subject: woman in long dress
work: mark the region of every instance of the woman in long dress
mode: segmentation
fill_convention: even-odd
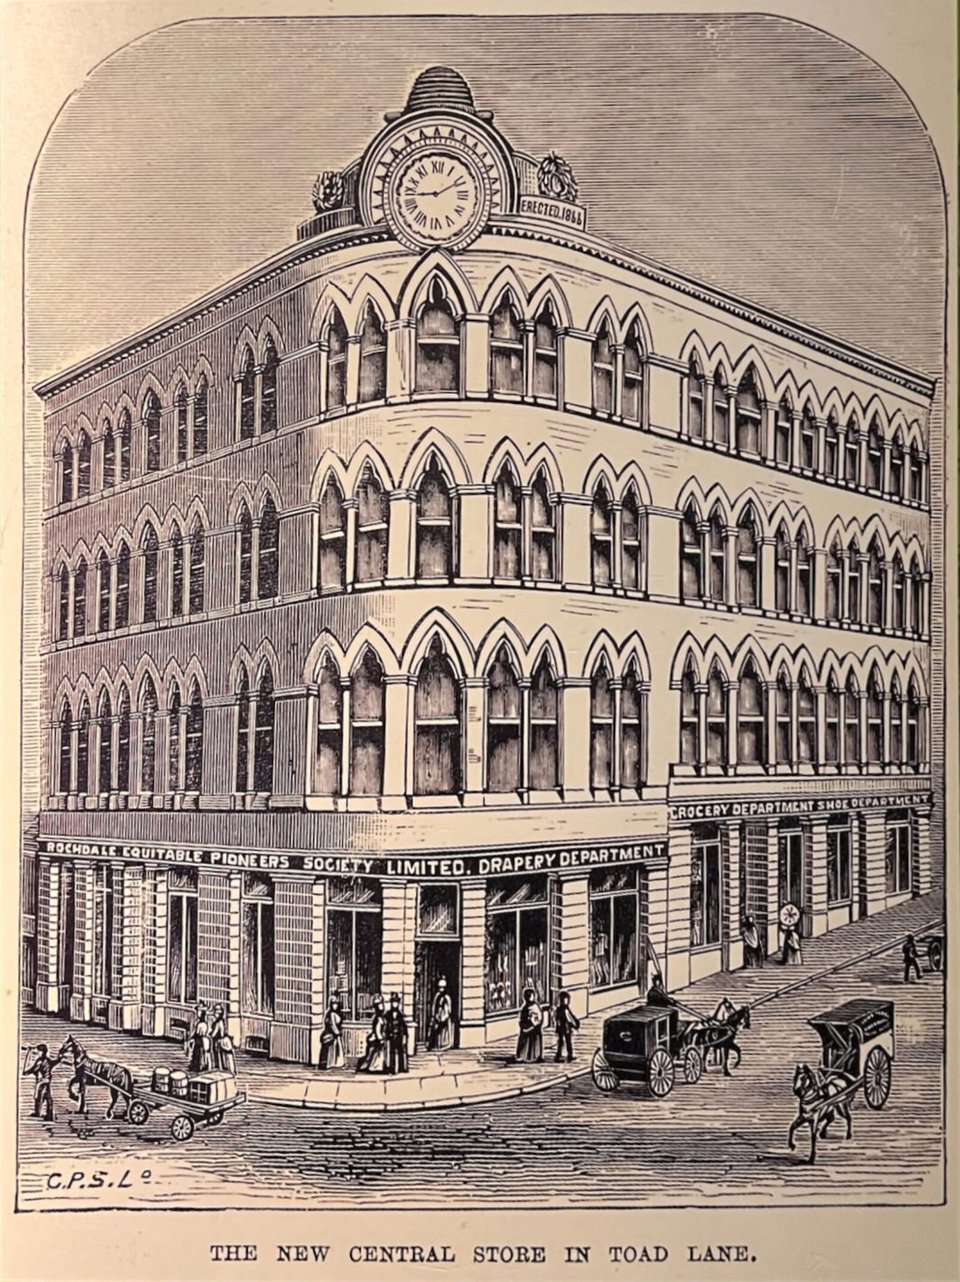
[[[385,1005],[382,996],[375,997],[370,1030],[367,1035],[365,1053],[357,1065],[357,1072],[380,1073],[386,1072],[386,1036]]]
[[[543,1062],[543,1042],[542,1035],[543,1013],[532,988],[527,988],[523,995],[523,1004],[519,1017],[519,1032],[516,1055],[517,1062]]]
[[[800,936],[795,924],[785,928],[782,956],[782,965],[802,965],[802,957]]]
[[[206,1008],[201,1005],[196,1008],[196,1022],[191,1036],[186,1044],[186,1048],[189,1059],[188,1071],[192,1073],[208,1072],[212,1067],[212,1046]]]
[[[228,1032],[224,1008],[222,1004],[215,1004],[213,1011],[213,1019],[210,1030],[213,1063],[215,1068],[235,1076],[237,1072],[235,1053],[232,1039]]]
[[[438,979],[438,989],[434,998],[431,1023],[428,1040],[429,1049],[441,1052],[451,1048],[454,1043],[454,1031],[452,1002],[446,984],[445,976]]]
[[[330,998],[321,1036],[321,1045],[319,1065],[320,1069],[332,1069],[344,1067],[345,1062],[343,1042],[343,1022],[341,1010],[341,999],[337,994]]]

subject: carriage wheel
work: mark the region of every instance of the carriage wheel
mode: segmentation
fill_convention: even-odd
[[[890,1057],[882,1047],[875,1046],[870,1052],[867,1058],[864,1073],[864,1095],[869,1108],[876,1110],[881,1109],[887,1101],[891,1087],[892,1074]]]
[[[206,1124],[209,1126],[214,1126],[218,1125],[223,1121],[224,1115],[224,1110],[220,1109],[214,1111],[209,1114],[206,1120]]]
[[[143,1124],[148,1120],[150,1110],[144,1102],[138,1099],[131,1100],[128,1112],[128,1120],[133,1124],[138,1126]]]
[[[695,1084],[700,1080],[703,1070],[703,1060],[699,1051],[696,1047],[691,1046],[686,1049],[683,1056],[683,1065],[684,1079],[687,1084]]]
[[[619,1085],[619,1077],[610,1067],[601,1049],[597,1049],[594,1054],[591,1065],[591,1073],[594,1083],[598,1089],[604,1092],[611,1092],[617,1089]]]
[[[928,958],[930,965],[932,971],[937,972],[941,971],[943,962],[943,946],[940,940],[934,940],[930,942],[928,949]]]
[[[174,1139],[179,1142],[183,1142],[189,1140],[192,1136],[194,1132],[194,1124],[192,1119],[189,1115],[183,1114],[174,1118],[171,1124],[171,1133]]]
[[[673,1060],[667,1052],[662,1047],[657,1049],[651,1057],[648,1064],[648,1083],[651,1093],[657,1098],[664,1098],[673,1088],[675,1081],[675,1068]]]

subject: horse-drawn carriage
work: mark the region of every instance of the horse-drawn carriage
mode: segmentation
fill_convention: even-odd
[[[703,1061],[700,1049],[686,1042],[687,1022],[680,1022],[678,1009],[662,1006],[641,1005],[605,1020],[603,1028],[603,1045],[594,1054],[591,1067],[593,1082],[602,1092],[614,1091],[622,1081],[643,1081],[655,1098],[664,1098],[674,1087],[678,1063],[686,1083],[695,1084],[703,1072]]]
[[[892,1083],[892,1065],[895,1055],[894,1002],[857,998],[807,1021],[820,1035],[822,1051],[819,1069],[800,1063],[794,1073],[793,1092],[798,1101],[798,1114],[788,1132],[788,1147],[795,1148],[794,1133],[804,1125],[809,1126],[811,1135],[810,1163],[815,1161],[817,1140],[825,1135],[830,1123],[840,1117],[846,1123],[848,1139],[852,1134],[851,1103],[860,1090],[872,1111],[882,1109],[888,1099]]]
[[[925,947],[927,960],[931,972],[939,972],[944,969],[946,957],[946,941],[945,934],[942,929],[923,936],[917,941],[918,945]]]

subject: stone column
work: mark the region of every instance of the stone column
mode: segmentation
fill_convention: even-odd
[[[142,1019],[143,887],[144,866],[137,864],[114,865],[114,885],[122,884],[122,924],[121,983],[119,993],[119,1026],[125,1031],[140,1031]]]
[[[484,721],[486,677],[466,678],[463,685],[465,730],[464,779],[464,805],[482,805],[485,782],[485,725]]]
[[[760,537],[759,546],[760,569],[757,605],[767,611],[776,612],[776,540],[772,537]],[[793,571],[791,578],[789,608],[793,609],[796,588],[795,569],[795,549],[792,553]]]
[[[458,581],[469,583],[488,583],[493,575],[490,557],[492,540],[491,519],[492,502],[488,488],[484,485],[461,486],[457,491],[459,502],[459,566]]]
[[[346,351],[346,377],[345,402],[348,406],[357,404],[359,400],[360,366],[361,347],[359,335],[348,335]]]
[[[690,889],[691,867],[691,829],[678,827],[671,831],[669,841],[669,892],[667,906],[667,933],[666,956],[659,954],[665,969],[663,979],[668,990],[686,987],[690,981]],[[651,903],[650,913],[653,920],[653,907]]]
[[[405,674],[384,676],[385,749],[384,760],[382,810],[405,810],[408,787],[412,790],[412,776],[408,781],[407,772],[407,751],[410,732],[410,694],[412,678]],[[344,718],[348,705],[345,700]]]
[[[826,550],[822,548],[813,548],[811,555],[812,593],[811,609],[813,618],[822,622],[826,616]]]
[[[589,914],[589,876],[579,870],[575,873],[559,875],[555,888],[556,899],[553,917],[554,926],[559,932],[559,939],[552,942],[552,951],[559,952],[559,973],[560,987],[570,993],[572,1010],[579,1016],[586,1016],[588,1003],[590,919]]]
[[[676,602],[680,596],[680,572],[679,529],[681,514],[675,510],[653,507],[646,510],[647,542],[646,552],[648,595],[651,601]]]
[[[560,509],[558,525],[560,571],[563,587],[568,588],[590,588],[592,584],[591,549],[591,533],[590,529],[592,501],[589,495],[561,494],[560,499]]]
[[[563,372],[562,390],[563,396],[563,408],[576,412],[591,414],[593,403],[592,372],[592,356],[593,336],[585,331],[572,329],[558,332],[559,358]]]
[[[302,689],[278,690],[275,695],[275,737],[273,789],[270,804],[277,807],[301,807],[307,790],[306,766],[308,756],[306,692]]]
[[[885,862],[886,840],[886,820],[884,810],[866,810],[859,815],[860,829],[860,850],[865,859],[866,871],[866,879],[865,896],[868,916],[886,907],[886,877]]]
[[[715,384],[712,378],[705,376],[703,384],[703,411],[704,443],[710,445],[714,444],[714,408]]]
[[[382,878],[381,882],[382,892],[382,940],[381,989],[388,1005],[391,992],[400,993],[402,1008],[410,1025],[416,1024],[416,1014],[413,1008],[414,998],[414,949],[416,929],[417,884],[402,879]]]
[[[389,493],[389,528],[387,558],[387,582],[389,586],[406,586],[412,584],[416,571],[415,543],[416,531],[416,495],[413,491],[400,490]]]
[[[92,861],[77,860],[73,862],[74,900],[73,980],[70,996],[70,1018],[76,1020],[89,1023],[93,1014],[92,1003],[95,924],[94,887],[95,867]]]
[[[774,402],[762,401],[762,412],[760,450],[762,456],[769,465],[774,465],[776,457],[776,426],[778,405]]]
[[[223,872],[201,869],[198,874],[198,968],[197,981],[198,999],[210,1004],[221,1002],[228,1012],[228,1025],[231,1037],[239,1040],[240,1031],[241,957],[241,916],[242,872]]]
[[[666,967],[668,952],[668,917],[670,901],[670,890],[668,886],[669,866],[666,858],[644,864],[640,874],[646,880],[646,907],[647,913],[646,930],[651,966]],[[670,835],[670,850],[674,847],[675,832]],[[689,886],[689,863],[687,864],[687,874]],[[687,939],[689,936],[689,923],[687,923]],[[642,977],[643,957],[640,961]]]
[[[816,936],[825,933],[828,927],[827,846],[827,815],[811,817],[805,828],[805,896],[811,936]]]
[[[483,1045],[485,1041],[485,982],[486,968],[485,945],[485,905],[486,883],[483,879],[464,881],[461,886],[462,972],[460,1040],[461,1048]]]
[[[916,896],[928,893],[932,887],[932,859],[930,826],[931,806],[918,806],[913,808],[911,828],[913,859],[913,889]]]
[[[274,894],[274,954],[275,996],[274,1017],[270,1030],[270,1057],[278,1059],[307,1063],[316,1061],[312,1056],[312,1043],[315,1032],[318,1045],[323,1016],[322,983],[319,998],[319,1021],[316,1020],[316,994],[314,990],[314,972],[316,929],[314,913],[315,883],[300,876],[277,874],[272,877]],[[322,907],[320,953],[322,958]],[[325,883],[318,882],[321,892]]]
[[[724,528],[725,544],[724,550],[725,558],[725,599],[727,604],[737,605],[739,598],[737,569],[738,531],[736,526],[728,526]]]
[[[468,399],[487,399],[490,393],[490,321],[488,316],[483,314],[464,314],[461,326],[463,392]]]
[[[55,1014],[59,1012],[61,1004],[59,986],[59,926],[61,871],[60,861],[39,856],[37,870],[37,906],[36,929],[37,953],[37,977],[35,997],[36,1008],[42,1012]]]
[[[161,1036],[165,1033],[164,1007],[167,999],[168,901],[169,871],[165,868],[149,868],[145,869],[145,879],[143,887],[144,921],[143,953],[144,957],[143,996],[141,1026],[144,1035]]]
[[[560,728],[561,783],[564,801],[584,800],[588,798],[590,785],[589,770],[589,752],[583,751],[583,746],[590,743],[590,678],[560,678],[559,682],[562,701]]]
[[[738,721],[739,682],[731,681],[727,687],[727,705],[726,709],[727,737],[727,763],[730,768],[735,768],[738,764],[738,739],[737,735]]]
[[[414,337],[415,325],[413,318],[403,318],[399,320],[388,320],[385,325],[387,354],[386,382],[388,403],[395,403],[408,400],[414,388],[415,366]],[[321,368],[325,369],[326,361],[321,361]]]
[[[722,965],[724,970],[734,970],[743,967],[743,951],[740,897],[741,828],[738,822],[720,825],[720,846],[722,866]]]

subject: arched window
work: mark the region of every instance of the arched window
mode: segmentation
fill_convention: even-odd
[[[264,343],[263,365],[261,377],[261,431],[265,433],[275,431],[278,424],[278,406],[277,395],[278,373],[278,354],[272,338],[268,334]]]
[[[116,480],[116,442],[112,430],[110,420],[106,419],[103,426],[102,467],[102,487],[107,488],[113,486]]]
[[[386,577],[388,537],[389,503],[380,481],[371,467],[367,465],[364,469],[357,487],[358,514],[357,520],[356,578],[358,583],[382,581]]]
[[[707,700],[706,719],[707,728],[706,759],[707,766],[724,767],[728,764],[727,733],[727,706],[728,692],[725,676],[715,664],[711,669],[708,680],[706,696]]]
[[[643,348],[638,324],[634,321],[627,336],[623,356],[622,391],[622,417],[627,422],[637,424],[642,423],[644,406],[643,385],[644,374],[643,357]]]
[[[111,574],[110,561],[105,551],[101,549],[97,559],[97,632],[105,632],[110,630]]]
[[[97,717],[99,733],[99,751],[97,789],[98,793],[108,793],[112,790],[113,780],[113,765],[112,750],[113,746],[112,705],[108,692],[103,690],[99,701]]]
[[[414,792],[419,795],[450,795],[460,791],[461,728],[459,683],[450,661],[445,654],[439,638],[435,638],[418,672],[415,696]]]
[[[867,567],[868,576],[867,611],[867,623],[876,626],[882,626],[885,617],[884,606],[884,579],[883,556],[878,540],[874,537],[869,547]]]
[[[418,579],[433,578],[451,580],[453,573],[454,548],[453,529],[453,503],[449,488],[441,470],[436,456],[432,455],[420,481],[417,494],[417,543],[416,574]]]
[[[368,302],[364,310],[360,333],[360,360],[359,401],[363,403],[383,400],[386,395],[386,377],[387,355],[385,329],[381,318],[372,303]]]
[[[172,527],[170,540],[171,550],[171,615],[176,618],[184,616],[186,606],[185,597],[185,589],[186,583],[183,538],[178,524],[174,523]]]
[[[608,321],[604,317],[593,343],[592,353],[593,408],[596,413],[607,414],[612,413],[613,405],[614,354]]]
[[[797,593],[795,609],[798,614],[805,617],[812,617],[813,595],[813,562],[811,541],[805,526],[801,526],[797,535]]]
[[[551,668],[548,657],[545,653],[540,659],[533,675],[531,687],[530,762],[530,785],[533,790],[550,790],[559,787],[559,704],[557,680]]]
[[[890,492],[893,497],[900,498],[905,497],[904,481],[905,473],[905,448],[902,433],[899,428],[894,437],[891,448],[890,465]]]
[[[250,764],[250,717],[251,705],[249,679],[245,668],[241,667],[238,677],[236,693],[237,719],[236,725],[235,790],[238,794],[248,792],[250,788],[249,768]]]
[[[122,541],[119,550],[117,560],[116,589],[114,618],[115,628],[126,628],[129,624],[130,570],[130,551],[126,542]]]
[[[832,412],[828,417],[825,432],[824,455],[824,475],[836,478],[839,474],[839,427],[835,417]]]
[[[531,498],[532,578],[537,581],[556,581],[556,545],[555,508],[550,499],[548,482],[545,470],[540,468],[533,481]]]
[[[168,721],[168,768],[167,793],[178,793],[183,791],[182,774],[182,756],[183,752],[181,711],[182,701],[179,687],[175,681],[171,687],[167,703]]]
[[[901,684],[895,673],[891,683],[890,726],[890,763],[900,766],[903,764],[903,714],[905,710]]]
[[[814,764],[817,758],[817,711],[816,696],[812,688],[806,669],[801,671],[797,700],[798,708],[798,734],[797,743],[799,764]]]
[[[754,370],[751,368],[746,371],[738,387],[735,400],[736,412],[735,417],[736,448],[739,453],[759,454],[760,450],[760,433],[761,419],[760,404]]]
[[[910,479],[910,488],[909,492],[911,500],[919,503],[924,501],[923,465],[917,443],[913,442],[910,447],[909,457]]]
[[[70,615],[70,574],[67,564],[62,564],[58,578],[58,589],[59,593],[58,608],[58,629],[57,634],[59,640],[65,640],[69,638]]]
[[[198,684],[194,680],[186,717],[185,770],[185,791],[197,793],[202,791],[203,738],[203,704]]]
[[[860,431],[856,420],[852,419],[847,424],[845,444],[844,473],[844,478],[848,484],[856,485],[860,483]]]
[[[699,711],[696,673],[689,659],[682,676],[680,695],[680,712],[681,716],[680,735],[680,762],[693,767],[699,765],[701,757]]]
[[[723,370],[718,368],[714,376],[713,409],[713,427],[715,444],[723,448],[727,447],[729,443],[729,403],[726,385],[726,380]]]
[[[205,375],[201,375],[197,383],[194,399],[193,446],[193,457],[206,455],[208,440],[208,412],[209,390],[208,382]]]
[[[816,468],[817,454],[817,426],[809,405],[807,404],[801,417],[800,430],[800,464],[803,469],[812,471]]]
[[[723,516],[719,508],[715,508],[709,523],[710,598],[717,603],[726,601],[725,541]]]
[[[906,578],[902,560],[899,552],[894,555],[892,574],[893,601],[892,620],[894,629],[901,631],[905,630],[906,618]]]
[[[252,439],[255,433],[256,409],[256,373],[253,353],[249,346],[245,348],[240,367],[238,417],[238,435],[240,440]]]
[[[756,521],[752,510],[748,507],[743,513],[738,523],[737,548],[737,566],[738,572],[737,595],[738,603],[744,607],[756,607],[760,599],[760,564]]]
[[[883,760],[883,695],[878,674],[874,667],[868,680],[867,691],[866,724],[867,728],[866,760],[870,764],[880,764]]]
[[[845,728],[844,759],[847,766],[859,766],[861,758],[859,700],[859,690],[852,672],[847,680],[845,688],[845,705],[844,716]]]
[[[921,736],[921,706],[919,696],[915,682],[911,679],[908,689],[907,710],[907,764],[916,770],[920,768],[923,757],[923,750]]]
[[[81,701],[78,719],[77,764],[77,771],[76,792],[80,794],[87,794],[90,790],[89,766],[90,762],[90,708],[85,695]]]
[[[273,792],[275,703],[272,671],[269,664],[265,663],[257,691],[254,742],[254,769],[253,776],[254,792],[267,793]]]
[[[866,483],[867,488],[879,491],[882,485],[882,468],[883,456],[881,435],[878,420],[874,417],[869,428],[867,440],[867,450]]]
[[[494,486],[494,577],[504,579],[520,579],[522,570],[521,550],[522,538],[522,499],[519,486],[512,467],[508,462],[504,462],[499,469]]]
[[[267,494],[261,512],[259,535],[258,564],[258,599],[263,600],[275,599],[278,594],[279,581],[280,523],[275,504],[271,496]]]
[[[556,402],[558,393],[557,360],[558,347],[556,323],[551,303],[547,300],[544,304],[535,322],[534,341],[534,396]]]
[[[691,357],[688,366],[688,413],[689,435],[691,440],[698,442],[704,440],[704,404],[705,380],[696,357]]]
[[[851,544],[849,554],[848,585],[848,616],[850,621],[854,623],[861,622],[864,603],[862,589],[866,586],[862,580],[862,567],[858,542],[855,538]]]
[[[382,794],[385,734],[384,716],[383,669],[373,650],[367,649],[351,677],[350,730],[350,793],[358,795],[378,795]]]
[[[520,396],[524,390],[524,358],[523,337],[519,314],[513,303],[509,292],[505,292],[490,317],[490,386],[492,394],[508,392]]]
[[[72,720],[69,702],[65,698],[62,703],[59,724],[59,751],[58,792],[65,794],[71,791],[72,755]]]
[[[62,504],[72,501],[74,497],[74,453],[73,448],[69,441],[64,439],[61,449],[61,483],[60,500]]]
[[[427,300],[421,308],[416,323],[416,358],[415,387],[418,392],[458,392],[460,388],[460,339],[459,324],[440,278],[435,278],[431,285]]]
[[[188,459],[189,451],[188,426],[188,406],[186,389],[181,383],[176,390],[174,402],[176,426],[176,455],[177,463],[183,463]]]
[[[835,681],[832,676],[828,680],[825,697],[825,761],[829,764],[838,764],[840,757],[840,695]]]
[[[609,587],[612,582],[613,557],[612,516],[610,496],[605,483],[601,480],[594,489],[591,520],[591,544],[592,582],[594,586]]]
[[[155,393],[150,391],[144,401],[143,416],[145,439],[145,472],[150,473],[159,470],[161,461],[161,413],[159,400]]]
[[[342,783],[343,701],[340,673],[330,654],[325,654],[318,676],[317,715],[317,732],[314,791],[319,794],[329,796],[340,796]]]
[[[143,557],[143,622],[155,622],[158,616],[158,580],[159,546],[157,535],[152,525],[148,523],[141,538],[141,546]]]
[[[125,410],[121,414],[118,433],[119,437],[119,483],[127,483],[130,478],[131,441],[132,431],[130,412]]]
[[[621,693],[621,741],[620,784],[627,788],[639,788],[643,782],[645,757],[643,741],[645,716],[644,697],[636,660],[631,659],[624,672]]]
[[[785,525],[781,523],[777,530],[775,538],[775,607],[778,612],[787,613],[790,609],[791,561],[791,549],[789,537]]]
[[[189,599],[189,611],[191,615],[203,612],[205,600],[205,532],[198,516],[194,522],[190,538]]]
[[[825,607],[827,620],[839,621],[841,617],[842,596],[843,557],[839,537],[837,537],[828,551],[826,561],[826,596]]]
[[[346,562],[346,515],[343,494],[332,472],[328,477],[321,495],[319,517],[320,548],[319,553],[319,587],[322,592],[342,591],[345,586]]]
[[[91,487],[91,441],[86,431],[81,429],[78,436],[77,455],[77,498],[89,496]]]
[[[781,669],[777,679],[775,694],[776,706],[775,710],[776,730],[776,762],[788,766],[792,763],[792,695],[786,671]]]
[[[792,407],[788,398],[783,396],[778,404],[774,428],[774,458],[776,463],[785,466],[790,466],[792,459],[793,417]],[[805,417],[809,412],[809,407],[805,406],[803,413]]]
[[[681,573],[681,593],[683,601],[704,599],[703,549],[699,527],[699,514],[694,503],[690,502],[685,509],[682,517],[680,531]]]
[[[238,594],[240,603],[244,604],[252,601],[252,573],[253,527],[251,515],[245,503],[242,503],[238,516]]]
[[[635,488],[631,483],[624,495],[621,514],[621,570],[623,587],[628,590],[643,590],[645,581],[644,568],[644,518]]]
[[[119,693],[118,708],[117,760],[116,768],[117,788],[118,793],[127,794],[130,790],[130,764],[131,730],[130,699],[128,689],[124,685]]]
[[[742,764],[759,764],[766,761],[765,724],[765,690],[752,662],[748,662],[740,674],[738,700],[738,761]]]
[[[614,697],[610,684],[610,675],[605,658],[601,658],[593,673],[591,681],[590,734],[590,754],[591,788],[596,789],[607,789],[613,785]]]
[[[158,709],[158,701],[155,687],[151,678],[148,674],[141,685],[139,707],[141,722],[140,783],[140,792],[151,795],[155,790],[156,766],[156,720]]]
[[[85,559],[81,557],[74,572],[73,627],[73,634],[74,638],[85,636],[86,626],[87,602],[87,564]]]
[[[518,674],[510,652],[505,645],[501,645],[487,675],[487,790],[496,793],[516,792],[521,786],[521,698]]]

